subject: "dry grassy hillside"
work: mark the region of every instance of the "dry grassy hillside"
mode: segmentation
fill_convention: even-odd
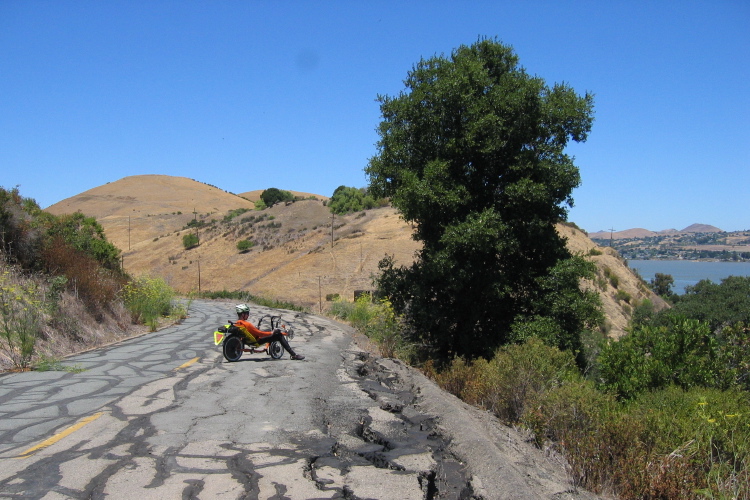
[[[98,220],[106,230],[107,238],[120,249],[126,252],[138,244],[175,231],[183,227],[194,217],[216,216],[220,218],[230,210],[240,208],[254,209],[254,205],[251,201],[209,185],[187,178],[162,175],[139,175],[128,177],[94,188],[50,206],[46,210],[56,215],[79,211]]]
[[[245,290],[253,294],[294,302],[315,309],[327,307],[326,297],[335,294],[351,299],[355,290],[371,288],[378,262],[386,255],[393,255],[397,263],[411,263],[419,245],[411,239],[412,231],[393,208],[382,208],[334,218],[321,200],[306,200],[255,212],[249,200],[189,179],[164,176],[134,176],[96,188],[54,205],[47,210],[55,214],[78,211],[97,217],[110,240],[122,250],[125,270],[135,275],[148,274],[163,276],[173,287],[184,293],[195,291]],[[598,266],[599,276],[595,282],[586,284],[600,292],[608,321],[608,333],[614,337],[623,334],[635,303],[648,297],[659,307],[664,306],[610,249],[598,247],[582,232],[567,226],[559,226],[572,251],[589,255]],[[197,230],[201,245],[188,250],[183,247],[183,234],[197,229],[186,227],[194,218],[205,225]],[[256,245],[246,253],[239,253],[236,244],[243,239],[251,239]],[[236,208],[250,210],[229,220],[224,217]]]
[[[606,322],[605,328],[608,335],[616,338],[623,335],[632,315],[633,307],[645,299],[650,300],[658,311],[668,306],[665,301],[653,293],[645,284],[627,265],[615,250],[609,247],[601,247],[595,244],[586,234],[579,230],[566,225],[558,225],[558,231],[567,241],[567,245],[571,252],[585,255],[597,265],[597,277],[593,283],[585,283],[584,285],[598,292],[602,301]]]
[[[315,198],[322,201],[325,201],[329,199],[329,197],[311,193],[295,191],[290,191],[293,196],[300,198],[306,199],[314,197]],[[254,202],[260,199],[261,195],[264,190],[262,189],[260,190],[256,190],[240,193],[237,195]]]

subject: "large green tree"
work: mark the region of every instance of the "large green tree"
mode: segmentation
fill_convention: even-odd
[[[294,197],[291,192],[272,187],[267,189],[262,192],[260,197],[263,201],[267,207],[271,207],[275,204],[280,202],[293,201]]]
[[[397,312],[404,313],[411,338],[424,346],[423,354],[445,359],[455,355],[481,355],[491,353],[496,347],[542,329],[555,329],[551,335],[561,347],[578,348],[578,333],[588,319],[580,315],[561,319],[551,315],[557,299],[561,305],[581,300],[591,306],[578,309],[591,312],[594,308],[592,296],[579,292],[576,279],[550,279],[559,263],[571,257],[554,225],[567,218],[567,207],[572,205],[571,191],[580,184],[579,170],[564,150],[569,141],[585,141],[593,120],[593,96],[580,96],[564,83],[549,87],[543,79],[526,73],[512,48],[495,40],[483,39],[472,45],[459,47],[450,54],[421,60],[407,75],[404,90],[394,97],[379,96],[382,118],[379,128],[378,152],[366,166],[370,193],[377,197],[390,197],[392,203],[415,228],[415,238],[423,245],[412,267],[395,267],[389,258],[381,262],[380,288],[391,297]],[[586,273],[585,266],[572,266]]]
[[[331,211],[336,214],[343,215],[352,212],[375,208],[376,202],[372,196],[367,193],[365,189],[359,189],[352,187],[341,185],[334,192],[329,201],[328,205]]]

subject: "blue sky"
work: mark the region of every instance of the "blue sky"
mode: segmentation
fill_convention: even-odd
[[[526,70],[553,83],[565,81],[580,93],[595,93],[595,123],[587,142],[569,147],[583,176],[569,219],[588,231],[640,227],[656,230],[706,223],[728,231],[750,229],[750,2],[745,0],[681,1],[315,1],[70,1],[0,0],[0,186],[15,187],[44,207],[94,187],[131,175],[160,174],[189,177],[235,193],[271,187],[329,195],[340,185],[363,187],[367,182],[363,169],[374,154],[380,115],[377,94],[397,95],[407,73],[417,61],[488,36],[513,46]]]

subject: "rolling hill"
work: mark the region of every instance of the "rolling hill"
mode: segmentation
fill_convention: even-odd
[[[718,233],[723,231],[715,226],[695,223],[681,230],[671,229],[662,230],[658,231],[654,231],[642,228],[635,228],[618,231],[600,231],[589,233],[589,237],[593,239],[621,239],[644,238],[662,235],[677,235],[693,233]]]
[[[385,255],[392,255],[397,264],[410,264],[420,246],[411,238],[412,230],[392,207],[380,208],[334,218],[323,202],[327,197],[295,192],[308,199],[256,211],[251,200],[262,191],[249,191],[239,196],[191,179],[158,175],[128,177],[90,190],[52,205],[46,210],[57,215],[78,211],[98,219],[111,242],[121,249],[124,269],[134,275],[148,274],[161,276],[180,292],[235,290],[297,303],[316,311],[327,308],[326,298],[336,294],[351,300],[355,290],[372,288],[372,278],[377,272],[377,264]],[[600,292],[608,323],[606,330],[612,337],[623,334],[634,304],[648,297],[659,307],[665,307],[664,303],[650,292],[612,249],[598,247],[582,232],[568,225],[558,227],[572,251],[589,255],[599,268],[599,279],[585,285]],[[183,235],[195,231],[201,244],[193,249],[184,249]],[[237,241],[250,239],[255,245],[246,253],[238,252]]]

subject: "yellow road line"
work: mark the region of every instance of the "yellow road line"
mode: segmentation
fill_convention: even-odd
[[[185,368],[191,365],[196,362],[201,358],[197,357],[196,357],[175,368],[175,370],[179,370],[183,368]]]
[[[18,459],[28,458],[32,454],[55,443],[97,419],[105,413],[103,412],[99,412],[81,420],[77,423],[46,440],[26,450],[15,458]]]

